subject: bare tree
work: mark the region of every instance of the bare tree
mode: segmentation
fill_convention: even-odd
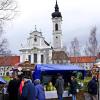
[[[5,22],[10,20],[13,19],[16,12],[15,10],[17,6],[15,1],[13,0],[0,0],[0,54],[3,55],[1,54],[6,54],[10,53],[10,50],[7,49],[8,43],[7,39],[2,39],[2,34],[4,31],[3,30],[3,26]]]
[[[72,56],[80,56],[80,49],[79,40],[76,38],[74,38],[73,41],[71,41],[70,54]]]
[[[88,44],[87,41],[83,51],[87,57],[88,56],[90,55],[88,51]]]
[[[100,53],[100,44],[99,44],[97,49],[97,53]]]
[[[7,19],[7,21],[13,18],[15,13],[15,10],[17,6],[15,1],[13,0],[0,0],[0,20],[2,21],[6,21]]]
[[[96,56],[98,51],[98,43],[96,37],[96,29],[97,31],[96,27],[93,27],[91,31],[89,39],[86,47],[88,48],[85,49],[88,55],[91,56]]]
[[[0,42],[0,55],[7,55],[11,53],[11,51],[6,47],[8,47],[8,43],[7,39],[2,39]]]

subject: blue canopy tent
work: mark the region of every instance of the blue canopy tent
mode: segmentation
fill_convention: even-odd
[[[1,76],[0,79],[0,84],[6,84],[6,82]]]
[[[54,72],[58,73],[66,71],[84,71],[85,72],[85,69],[79,66],[75,65],[68,64],[68,65],[54,64],[36,64],[35,67],[35,69],[33,73],[33,77],[34,81],[36,79],[41,79],[41,76],[43,72],[50,73]],[[85,74],[86,73],[84,73],[84,74]]]

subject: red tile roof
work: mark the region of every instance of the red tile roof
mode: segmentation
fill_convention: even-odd
[[[69,57],[70,62],[73,63],[92,63],[96,62],[96,56],[83,56],[81,57]]]
[[[14,66],[15,64],[20,62],[20,56],[1,56],[0,59],[0,66]]]

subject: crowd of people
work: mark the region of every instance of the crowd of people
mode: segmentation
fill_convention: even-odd
[[[39,79],[37,79],[33,81],[28,77],[23,77],[23,75],[17,75],[13,74],[12,77],[12,78],[9,83],[8,86],[7,85],[4,89],[4,93],[6,93],[7,91],[9,98],[9,100],[46,100],[45,95],[44,87],[41,83]],[[57,92],[58,100],[63,100],[64,85],[64,83],[65,85],[64,80],[61,74],[59,72],[58,77],[56,80],[55,85]],[[97,100],[97,85],[96,78],[94,75],[91,81],[89,81],[88,86],[88,92],[90,96],[90,98],[88,99],[93,100]],[[78,83],[73,75],[72,77],[71,75],[71,79],[69,83],[68,84],[70,88],[69,89],[69,96],[71,93],[72,97],[72,100],[76,100],[77,91],[78,87]]]
[[[33,83],[32,80],[27,76],[28,77],[23,77],[23,75],[17,75],[13,74],[12,77],[12,78],[9,83],[6,89],[6,91],[8,94],[8,100],[45,100],[45,95],[44,88],[39,79],[36,79]],[[4,89],[5,91],[5,88]]]

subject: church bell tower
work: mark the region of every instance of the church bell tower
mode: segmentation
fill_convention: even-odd
[[[59,13],[59,9],[58,5],[57,0],[56,1],[55,8],[55,12],[52,13],[52,17],[53,27],[53,49],[58,51],[62,49],[63,45],[62,47],[62,31],[61,27],[62,21],[62,16],[60,11]]]

